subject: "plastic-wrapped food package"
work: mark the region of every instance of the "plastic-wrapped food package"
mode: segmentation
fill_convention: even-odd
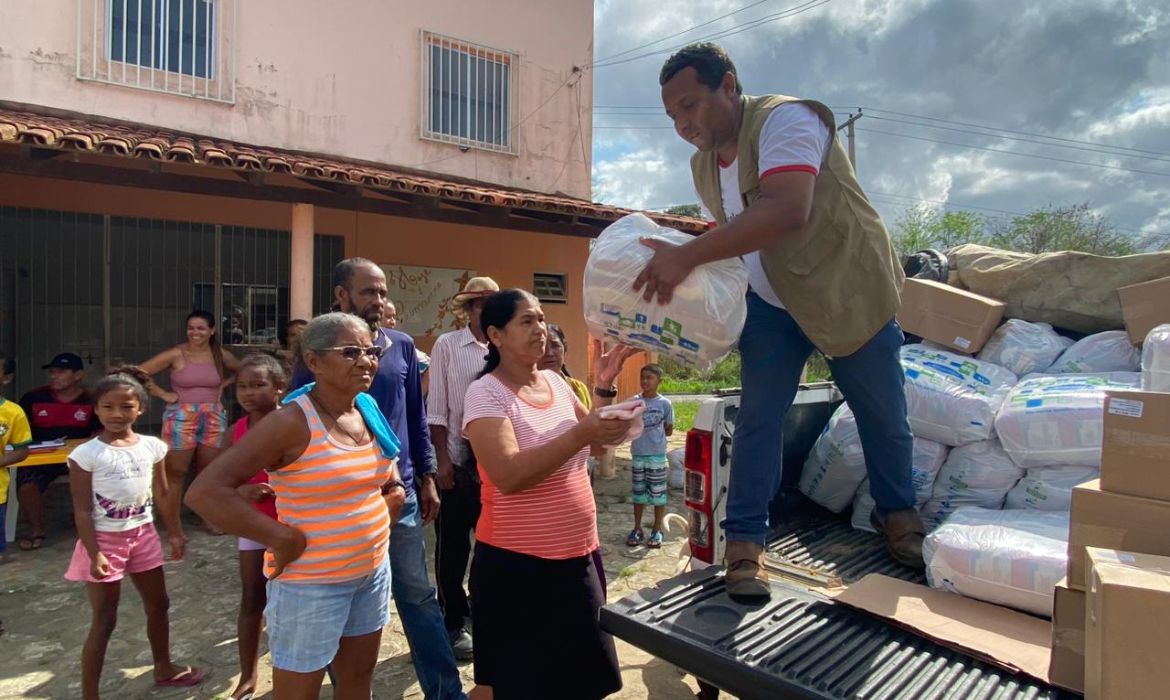
[[[920,508],[931,498],[935,481],[949,451],[947,447],[939,443],[915,437],[911,477],[915,495],[916,507]],[[875,532],[869,520],[870,514],[876,505],[870,491],[867,477],[857,490],[853,503],[852,526],[857,529]]]
[[[1023,509],[1068,512],[1071,508],[1072,488],[1099,477],[1099,470],[1089,466],[1049,466],[1028,469],[1025,475],[1007,495],[1004,504],[1004,509]]]
[[[865,463],[855,417],[847,404],[842,404],[832,415],[813,447],[802,470],[798,489],[812,500],[835,513],[843,511],[849,504],[866,474]]]
[[[1141,357],[1137,348],[1133,345],[1125,331],[1108,331],[1087,336],[1075,343],[1061,354],[1046,373],[1077,373],[1136,372],[1140,370]]]
[[[1020,510],[1001,511],[967,507],[958,510],[941,526],[926,537],[923,547],[928,582],[932,587],[1051,618],[1055,584],[1066,574],[1069,518],[1067,513]]]
[[[799,489],[813,501],[835,513],[843,512],[854,499],[860,485],[866,478],[866,467],[855,416],[846,404],[842,404],[832,416],[811,451],[802,470]],[[939,443],[916,437],[913,443],[912,472],[916,493],[926,493],[920,500],[924,502],[930,496],[932,483],[946,457],[949,448]]]
[[[603,231],[590,253],[585,270],[583,299],[585,320],[593,337],[617,341],[668,356],[686,365],[707,370],[731,349],[741,333],[746,317],[747,273],[741,260],[734,258],[699,266],[676,288],[668,305],[643,301],[641,292],[633,291],[633,282],[653,256],[653,251],[639,242],[640,238],[655,238],[677,244],[691,240],[691,236],[660,226],[642,214],[632,214],[618,220]]]
[[[995,415],[1017,378],[1011,371],[993,364],[948,352],[932,350],[919,345],[907,345],[901,349],[901,359],[906,379],[906,396],[911,429],[916,436],[953,446],[958,446],[989,439],[992,433]]]
[[[1048,323],[1033,323],[1018,319],[1009,319],[995,332],[977,356],[979,360],[992,363],[1003,367],[1020,376],[1045,370],[1052,365],[1067,347],[1066,339],[1056,333]]]
[[[685,485],[685,448],[678,448],[667,452],[668,466],[668,488],[679,490],[683,489]]]
[[[1001,508],[1006,495],[1024,474],[1024,470],[1018,467],[1007,454],[996,439],[973,443],[953,449],[949,453],[936,479],[930,500],[919,509],[928,528],[938,526],[960,507],[971,506],[993,509]]]
[[[1147,334],[1142,347],[1142,389],[1147,391],[1170,392],[1170,324],[1163,324],[1154,328]]]
[[[1027,468],[1054,465],[1100,466],[1105,392],[1112,389],[1131,390],[1140,385],[1140,375],[1135,372],[1112,372],[1114,373],[1039,375],[1025,378],[1012,390],[995,420],[996,432],[1005,450],[1019,466]]]

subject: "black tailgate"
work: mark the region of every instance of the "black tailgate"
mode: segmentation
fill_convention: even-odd
[[[602,608],[601,623],[608,632],[739,697],[747,699],[982,700],[1041,700],[1079,697],[1025,677],[1012,674],[932,642],[853,609],[833,603],[807,586],[774,579],[772,600],[765,605],[747,606],[733,602],[726,594],[718,567],[683,574]],[[788,565],[839,576],[847,582],[873,570],[921,582],[921,574],[886,563],[878,537],[850,530],[848,524],[833,518],[812,518],[798,531],[783,532],[769,544],[769,558]]]

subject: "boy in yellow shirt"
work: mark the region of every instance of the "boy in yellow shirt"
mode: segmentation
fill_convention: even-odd
[[[19,405],[0,396],[0,564],[7,561],[7,539],[5,530],[10,476],[8,466],[25,460],[28,456],[28,446],[32,440],[31,432],[27,418]],[[12,381],[15,362],[0,352],[0,388]]]

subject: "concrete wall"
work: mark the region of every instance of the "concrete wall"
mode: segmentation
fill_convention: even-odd
[[[235,105],[77,80],[77,6],[92,7],[94,0],[5,0],[0,3],[0,100],[103,116],[236,141],[408,166],[520,188],[590,198],[590,170],[584,157],[591,149],[592,82],[588,70],[573,87],[561,88],[574,68],[592,60],[593,0],[496,0],[492,2],[383,0],[348,0],[344,3],[315,0],[227,0],[238,4]],[[420,140],[420,29],[519,54],[519,96],[512,122],[532,114],[519,128],[519,156],[495,153]],[[82,30],[83,57],[89,56],[90,26]]]

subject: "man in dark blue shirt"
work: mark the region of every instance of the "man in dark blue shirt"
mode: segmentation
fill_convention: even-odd
[[[423,525],[432,521],[438,514],[439,498],[434,479],[437,466],[430,439],[414,342],[410,335],[379,327],[389,295],[384,272],[372,261],[356,257],[341,261],[334,269],[333,279],[335,304],[340,311],[362,317],[375,331],[375,343],[386,347],[369,393],[373,396],[400,442],[399,472],[407,490],[405,503],[391,533],[389,549],[392,595],[403,624],[417,676],[427,699],[465,698],[435,590],[428,578]],[[311,381],[311,375],[300,366],[294,376],[293,389]]]

